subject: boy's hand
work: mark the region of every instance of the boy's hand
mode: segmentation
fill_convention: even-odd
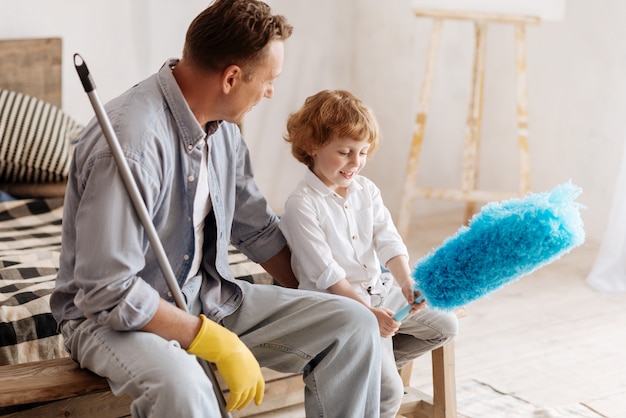
[[[413,280],[406,280],[400,284],[403,294],[409,305],[411,305],[411,309],[408,314],[413,314],[426,307],[425,301],[420,292],[413,289]],[[414,301],[422,299],[418,304]]]
[[[401,324],[401,323],[396,321],[392,318],[393,312],[388,309],[384,308],[379,308],[369,307],[376,317],[378,322],[381,337],[385,338],[392,337],[398,330]]]

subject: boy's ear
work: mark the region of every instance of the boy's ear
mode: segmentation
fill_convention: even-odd
[[[239,85],[239,83],[243,82],[243,73],[242,69],[238,66],[233,64],[226,68],[222,74],[221,83],[222,89],[225,94],[228,94]]]
[[[316,154],[317,148],[311,145],[310,145],[308,149],[306,150],[307,154],[308,155],[312,157]]]

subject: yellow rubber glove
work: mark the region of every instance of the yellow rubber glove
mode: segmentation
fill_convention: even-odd
[[[226,406],[227,411],[244,408],[253,398],[257,405],[261,404],[264,395],[265,383],[258,362],[250,351],[234,333],[204,316],[200,315],[202,322],[201,328],[190,345],[187,351],[210,362],[214,363],[227,384],[230,391],[230,396]]]

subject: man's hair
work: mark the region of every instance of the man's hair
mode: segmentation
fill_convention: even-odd
[[[379,126],[372,110],[350,92],[343,90],[324,90],[306,99],[302,108],[289,116],[287,123],[287,132],[284,136],[285,141],[291,143],[291,152],[296,159],[311,168],[313,167],[313,159],[311,154],[329,142],[337,138],[346,138],[358,141],[364,140],[370,144],[368,156],[372,154],[378,146],[379,138]]]
[[[273,15],[269,6],[265,3],[255,0],[216,0],[193,20],[188,29],[183,50],[183,59],[187,60],[196,66],[211,71],[222,71],[230,65],[238,65],[243,69],[245,74],[249,77],[253,67],[264,58],[267,44],[273,40],[285,40],[290,37],[293,29],[282,15]]]

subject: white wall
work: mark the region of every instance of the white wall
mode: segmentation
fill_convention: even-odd
[[[288,44],[286,62],[273,99],[258,106],[248,117],[244,129],[251,150],[258,181],[274,208],[280,212],[285,197],[300,179],[305,168],[294,161],[282,139],[287,115],[298,108],[306,97],[323,88],[350,88],[376,111],[382,128],[383,144],[366,169],[366,174],[379,184],[391,212],[397,212],[431,22],[411,15],[411,0],[392,1],[272,0],[267,2],[278,12],[285,14],[296,29]],[[626,3],[621,0],[588,1],[568,0],[564,20],[528,28],[528,86],[532,191],[544,191],[570,179],[585,190],[580,200],[588,207],[583,213],[590,239],[602,237],[619,167],[626,130],[623,116],[626,112],[626,29],[620,17],[626,15]],[[188,22],[209,2],[189,0],[183,3],[160,0],[31,0],[24,2],[0,0],[0,38],[61,36],[64,40],[63,100],[65,110],[84,123],[93,113],[72,66],[72,54],[77,51],[86,59],[101,96],[106,101],[158,69],[167,57],[179,56]],[[468,102],[473,30],[467,22],[446,22],[426,134],[426,141],[419,173],[421,183],[439,186],[459,185],[461,148]],[[505,25],[490,25],[488,34],[480,187],[509,190],[516,189],[514,53],[513,29]],[[416,214],[453,206],[449,203],[417,202]]]
[[[206,6],[206,1],[186,0],[184,8],[172,1],[128,0],[36,0],[20,1],[0,0],[0,39],[17,38],[61,37],[63,41],[63,109],[84,124],[92,117],[93,111],[83,90],[73,65],[73,53],[79,53],[84,58],[94,78],[99,95],[105,102],[157,70],[167,58],[180,55],[186,29],[192,18]]]
[[[623,42],[626,32],[621,17],[626,11],[626,3],[616,0],[589,2],[582,0],[568,0],[565,19],[560,22],[545,22],[527,29],[529,118],[529,132],[532,191],[544,191],[570,179],[584,189],[580,201],[588,207],[583,213],[589,238],[596,239],[602,236],[619,166],[626,129],[626,49]],[[360,43],[355,65],[356,88],[363,98],[370,103],[380,117],[386,141],[368,168],[370,176],[385,187],[385,198],[392,212],[398,209],[402,181],[426,53],[430,24],[429,18],[407,18],[407,2],[382,2],[363,0],[358,3],[360,21],[356,28]],[[447,20],[444,29],[429,118],[427,122],[424,149],[418,175],[422,184],[447,187],[460,185],[460,153],[468,107],[473,38],[472,24]],[[515,125],[514,31],[507,25],[491,25],[488,29],[480,188],[499,190],[516,190],[518,182]],[[417,201],[417,211],[441,209],[443,204]]]

